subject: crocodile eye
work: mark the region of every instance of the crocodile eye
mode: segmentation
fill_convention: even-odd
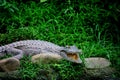
[[[59,52],[63,52],[66,53],[66,50],[62,50]]]
[[[70,48],[70,46],[66,46],[66,48]]]

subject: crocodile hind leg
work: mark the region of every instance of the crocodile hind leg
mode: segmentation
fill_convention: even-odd
[[[13,56],[5,59],[0,60],[0,70],[7,72],[16,70],[20,65],[19,58],[20,60],[23,56],[23,51],[15,48],[8,48],[7,50],[6,48],[6,52],[5,50],[6,54],[9,54]]]
[[[23,58],[24,51],[14,48],[8,48],[6,51],[6,53],[12,55],[11,59],[12,58],[20,59]]]

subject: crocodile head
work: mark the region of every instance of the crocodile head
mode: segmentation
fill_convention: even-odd
[[[63,50],[61,50],[61,54],[63,54],[60,56],[64,56],[62,57],[70,61],[77,63],[82,63],[82,61],[79,56],[79,54],[82,54],[82,50],[77,48],[76,46],[66,46],[66,48],[65,46]]]
[[[82,50],[78,49],[75,45],[71,46],[68,46],[64,47],[63,51],[66,53],[81,53],[82,55]]]

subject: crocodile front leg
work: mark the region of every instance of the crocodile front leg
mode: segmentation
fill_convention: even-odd
[[[41,49],[22,49],[23,52],[24,50],[24,55],[31,56],[42,53]]]

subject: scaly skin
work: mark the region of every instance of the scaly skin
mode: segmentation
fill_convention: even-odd
[[[43,53],[47,53],[47,52],[51,53],[55,53],[61,56],[65,59],[73,62],[75,62],[77,61],[72,59],[70,54],[74,55],[75,53],[78,57],[79,56],[78,53],[81,53],[81,49],[80,51],[76,46],[72,46],[66,47],[59,46],[50,42],[39,40],[24,40],[22,41],[14,42],[10,44],[6,45],[0,47],[0,57],[3,56],[7,55],[5,54],[9,54],[13,55],[13,58],[21,59],[23,56],[24,55],[33,55]],[[79,63],[81,62],[76,62]],[[70,56],[67,56],[68,55]]]

